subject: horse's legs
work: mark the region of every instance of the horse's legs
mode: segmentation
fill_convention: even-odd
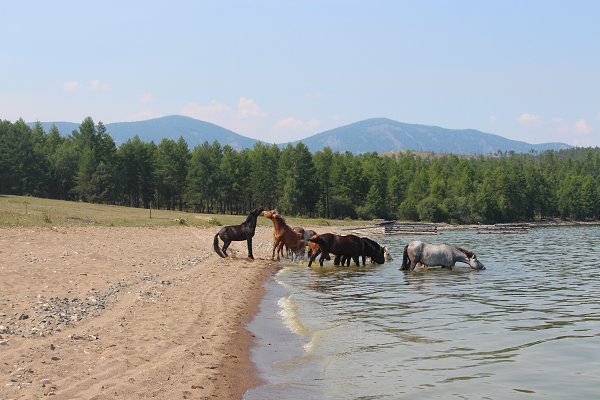
[[[277,260],[280,261],[280,252],[284,251],[283,250],[284,242],[282,241],[280,241],[278,246],[277,255]],[[282,252],[281,254],[283,254]]]
[[[362,255],[362,265],[365,266],[366,264],[366,256],[364,255]]]
[[[335,255],[334,260],[334,264],[335,266],[339,266],[341,260],[342,265],[342,267],[345,260],[344,257],[339,255]]]
[[[252,251],[252,238],[248,238],[247,240],[248,254],[248,258],[253,259],[254,259]]]
[[[312,267],[311,266],[313,262],[316,258],[321,252],[321,251],[319,248],[315,253],[311,254],[310,261],[309,259],[308,267]]]
[[[415,268],[418,263],[416,260],[416,256],[415,259],[411,260],[409,261],[411,261],[410,266],[410,270],[413,271],[414,271]]]
[[[227,258],[228,256],[228,254],[226,252],[227,249],[231,243],[231,241],[225,241],[223,247],[222,246],[222,251]]]
[[[321,267],[323,267],[324,261],[328,256],[328,253],[323,252],[321,255],[321,257],[319,259],[319,263]]]
[[[274,240],[272,256],[272,260],[275,260],[275,253],[277,246],[279,242],[279,240],[277,239]]]
[[[352,259],[355,263],[358,268],[360,265],[360,261],[359,256],[352,256]],[[349,261],[350,263],[350,259],[349,257]],[[363,265],[364,267],[364,262]]]

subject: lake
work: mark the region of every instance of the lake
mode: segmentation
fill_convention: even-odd
[[[391,250],[394,260],[388,264],[363,267],[326,267],[307,268],[307,263],[286,265],[267,286],[260,310],[248,328],[257,338],[251,356],[266,383],[245,393],[245,400],[326,399],[547,399],[600,398],[600,227],[596,226],[534,228],[527,234],[478,234],[472,231],[444,231],[434,236],[376,236],[371,237]],[[403,248],[410,240],[453,243],[474,251],[487,269],[473,272],[466,264],[459,264],[451,270],[435,268],[413,272],[400,271]]]

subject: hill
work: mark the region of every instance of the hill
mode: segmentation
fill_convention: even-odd
[[[385,118],[374,118],[361,121],[316,134],[301,140],[312,151],[317,151],[329,146],[332,150],[342,152],[349,151],[353,153],[407,151],[465,154],[491,154],[498,151],[524,153],[531,151],[542,152],[549,149],[558,150],[573,147],[563,143],[530,144],[525,142],[508,139],[501,136],[470,129],[456,130],[433,126],[404,123]],[[106,124],[107,130],[118,146],[137,134],[145,142],[153,141],[158,144],[164,138],[176,140],[181,136],[185,139],[191,149],[205,141],[212,142],[216,140],[223,145],[229,145],[238,150],[253,147],[257,140],[239,134],[214,124],[183,116],[172,115],[143,121],[111,123]],[[79,124],[67,122],[54,122],[62,134],[69,134],[78,128]],[[53,123],[43,121],[42,125],[47,132]]]
[[[375,152],[390,152],[408,150],[423,152],[429,152],[463,154],[490,154],[499,151],[513,151],[519,153],[525,153],[531,150],[542,152],[546,150],[557,150],[573,147],[563,143],[554,143],[534,144],[508,139],[501,136],[470,129],[456,130],[424,125],[403,123],[384,118],[373,118],[354,123],[317,134],[301,140],[312,151],[316,151],[328,146],[335,151],[349,151],[354,153]]]
[[[228,144],[237,150],[253,147],[256,141],[214,124],[184,116],[175,115],[140,121],[109,123],[105,124],[107,131],[118,146],[137,135],[145,142],[153,141],[158,145],[164,138],[178,140],[181,135],[191,149],[206,140],[210,142],[217,141],[224,145]],[[79,128],[79,123],[63,122],[54,122],[61,133],[66,135]],[[43,122],[42,125],[45,131],[49,130],[53,122]]]

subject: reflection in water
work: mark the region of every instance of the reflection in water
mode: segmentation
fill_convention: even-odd
[[[276,299],[264,299],[276,303],[279,296],[289,298],[296,310],[289,310],[304,330],[295,338],[303,343],[299,352],[274,362],[260,353],[274,350],[259,345],[255,350],[255,359],[268,383],[246,394],[247,399],[280,399],[311,398],[343,399],[450,398],[598,398],[600,394],[597,378],[600,374],[600,287],[600,228],[595,227],[532,229],[528,235],[479,235],[467,231],[447,232],[424,240],[461,244],[474,250],[487,269],[483,271],[473,271],[466,265],[459,264],[452,270],[436,268],[413,272],[400,272],[401,257],[381,266],[311,269],[301,266],[289,266],[276,278],[287,290],[285,296],[275,295]],[[380,241],[398,255],[411,236],[382,237]],[[259,316],[254,326],[264,325],[265,316]],[[268,333],[257,328],[257,337],[268,337]]]

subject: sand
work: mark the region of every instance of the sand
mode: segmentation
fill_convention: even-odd
[[[273,229],[258,227],[254,241],[255,262],[246,259],[246,242],[234,242],[230,248],[232,257],[221,259],[212,251],[212,239],[218,228],[202,229],[189,227],[143,228],[58,227],[54,228],[0,228],[0,400],[52,398],[57,399],[240,399],[248,388],[259,383],[249,356],[252,337],[245,327],[257,309],[265,281],[278,269],[278,264],[270,261]]]

